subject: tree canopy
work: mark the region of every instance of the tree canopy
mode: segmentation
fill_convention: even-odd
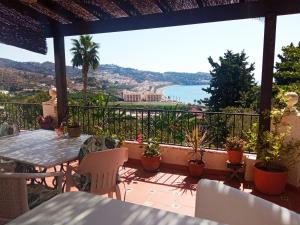
[[[276,71],[274,74],[274,76],[276,84],[281,85],[288,85],[294,83],[299,83],[300,85],[300,41],[298,45],[299,46],[294,46],[292,42],[290,45],[282,47],[282,54],[279,54],[278,57],[280,61],[276,63]]]
[[[202,102],[212,110],[218,111],[226,107],[248,107],[254,102],[253,96],[247,93],[251,92],[256,85],[253,72],[255,68],[253,63],[249,64],[247,60],[248,58],[243,50],[241,53],[234,53],[228,50],[223,57],[219,57],[220,63],[216,62],[210,57],[208,58],[209,62],[212,67],[210,73],[212,77],[209,88],[202,89],[207,92],[211,95],[210,98],[205,98]]]
[[[86,94],[88,82],[88,74],[90,67],[94,70],[98,69],[99,63],[99,59],[100,61],[98,54],[99,45],[96,43],[92,41],[92,36],[88,35],[82,35],[84,36],[80,36],[79,40],[76,39],[72,39],[73,43],[73,47],[71,48],[71,52],[73,55],[72,61],[73,67],[82,67],[83,89],[84,95],[85,100],[86,98]]]

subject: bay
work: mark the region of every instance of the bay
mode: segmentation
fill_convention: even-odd
[[[163,88],[162,92],[164,96],[171,99],[172,100],[178,101],[184,103],[189,103],[193,104],[195,99],[196,100],[203,100],[204,98],[208,98],[210,95],[206,92],[201,89],[209,87],[209,85],[171,85],[173,86],[168,86],[164,88]]]

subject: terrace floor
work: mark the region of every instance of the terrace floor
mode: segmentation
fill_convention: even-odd
[[[174,212],[181,214],[193,216],[194,214],[195,205],[196,185],[199,180],[188,176],[188,172],[184,170],[166,168],[162,167],[159,173],[150,173],[143,170],[140,165],[133,163],[127,163],[125,167],[121,171],[121,176],[125,184],[126,190],[126,201]],[[237,181],[224,182],[226,184],[239,189],[245,192],[253,194],[292,210],[300,214],[300,193],[289,189],[286,192],[279,196],[270,196],[259,193],[253,190],[253,184],[244,182],[240,183]],[[216,180],[223,183],[226,179],[226,175],[206,175],[202,178]],[[121,183],[122,198],[124,194],[124,187]]]

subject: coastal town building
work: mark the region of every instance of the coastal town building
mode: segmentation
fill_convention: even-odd
[[[128,91],[123,91],[122,96],[123,94],[123,98],[125,102],[139,102],[141,101],[141,97],[142,97],[141,93]]]
[[[143,94],[143,100],[147,102],[157,102],[161,101],[162,97],[162,95],[157,93],[147,92]]]
[[[143,101],[148,102],[158,102],[162,100],[162,94],[155,93],[151,92],[138,92],[126,91],[124,90],[122,94],[123,100],[126,102],[139,102]]]

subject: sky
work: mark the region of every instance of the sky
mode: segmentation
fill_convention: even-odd
[[[100,64],[114,64],[125,67],[161,72],[171,71],[180,72],[209,72],[211,68],[207,59],[210,55],[215,61],[228,50],[240,53],[243,49],[249,57],[248,59],[250,63],[255,62],[255,78],[259,83],[261,74],[263,47],[263,38],[264,24],[263,19],[248,19],[246,20],[240,20],[202,24],[164,28],[110,33],[93,35],[93,40],[100,44]],[[297,43],[300,41],[300,13],[295,15],[283,16],[278,17],[277,22],[276,51],[276,62],[278,59],[277,54],[281,53],[281,47],[287,45],[292,42]],[[48,51],[47,55],[42,55],[18,48],[2,44],[0,44],[0,57],[24,62],[29,61],[42,62],[47,61],[54,62],[53,43],[53,39],[47,39]],[[71,44],[71,38],[78,38],[74,36],[65,38],[66,64],[71,66],[71,60],[72,56],[70,52]]]

